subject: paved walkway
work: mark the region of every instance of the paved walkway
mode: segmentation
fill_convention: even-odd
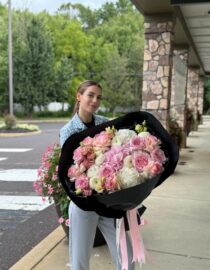
[[[142,268],[142,270],[210,270],[210,210],[210,117],[204,117],[204,124],[199,126],[199,130],[195,132],[191,132],[187,142],[188,147],[181,150],[181,156],[176,171],[170,178],[154,191],[144,202],[147,207],[144,217],[150,222],[142,230],[143,238],[148,254],[147,263]],[[12,267],[11,270],[27,270],[31,269],[40,270],[62,270],[69,269],[68,258],[68,244],[64,232],[60,226],[30,252]],[[91,270],[114,270],[106,245],[93,249],[91,260]],[[137,265],[135,269],[140,269]]]

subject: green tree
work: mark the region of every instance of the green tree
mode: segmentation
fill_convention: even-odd
[[[34,106],[37,105],[41,109],[42,106],[46,106],[49,102],[51,93],[53,88],[54,66],[54,57],[52,44],[51,39],[49,35],[45,30],[41,21],[34,16],[27,27],[26,32],[26,36],[25,43],[18,47],[21,48],[19,54],[15,54],[14,61],[14,92],[15,102],[19,103],[23,106],[24,110],[27,115],[31,115],[33,111]]]
[[[69,98],[69,91],[71,79],[73,72],[72,65],[68,58],[64,58],[63,56],[60,61],[56,63],[55,70],[54,86],[53,88],[54,90],[52,94],[54,101],[60,102],[64,104],[66,102],[68,102]]]

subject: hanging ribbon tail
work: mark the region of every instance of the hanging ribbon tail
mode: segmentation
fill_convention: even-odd
[[[141,234],[140,227],[138,224],[137,216],[138,212],[136,208],[128,211],[127,212],[127,217],[129,225],[130,231],[131,242],[132,246],[133,254],[133,262],[137,262],[140,264],[140,268],[146,261],[145,256],[145,250],[142,237]],[[142,223],[142,219],[141,221],[141,225],[143,225]]]
[[[127,250],[126,235],[124,222],[124,218],[120,218],[122,219],[116,219],[116,237],[117,249],[119,258],[119,262],[120,260],[122,266],[122,270],[128,270],[128,255]]]

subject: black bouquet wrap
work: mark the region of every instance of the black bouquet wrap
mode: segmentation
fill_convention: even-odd
[[[59,169],[58,174],[63,187],[70,198],[77,206],[86,211],[94,211],[102,216],[116,218],[120,218],[124,216],[127,210],[130,210],[138,206],[152,191],[156,187],[168,178],[175,170],[179,157],[179,151],[178,147],[166,130],[156,118],[150,113],[143,111],[127,113],[126,115],[85,130],[81,132],[74,134],[67,139],[62,148],[59,163]],[[81,141],[88,136],[92,137],[96,134],[102,132],[107,127],[111,127],[113,126],[117,129],[134,129],[136,124],[140,124],[145,120],[149,132],[161,140],[161,149],[164,151],[167,161],[164,165],[164,171],[160,174],[142,183],[135,186],[108,194],[103,194],[95,193],[90,196],[84,197],[75,194],[75,182],[70,182],[67,175],[69,167],[73,164],[73,153],[76,148],[79,147]]]

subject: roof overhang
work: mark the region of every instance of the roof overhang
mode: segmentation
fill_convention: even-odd
[[[175,47],[189,47],[189,58],[188,65],[191,66],[200,67],[200,75],[210,75],[210,1],[206,1],[186,0],[183,1],[179,0],[136,0],[131,0],[136,7],[141,13],[144,16],[148,18],[152,15],[160,16],[164,17],[164,14],[170,14],[176,18],[175,29]]]

